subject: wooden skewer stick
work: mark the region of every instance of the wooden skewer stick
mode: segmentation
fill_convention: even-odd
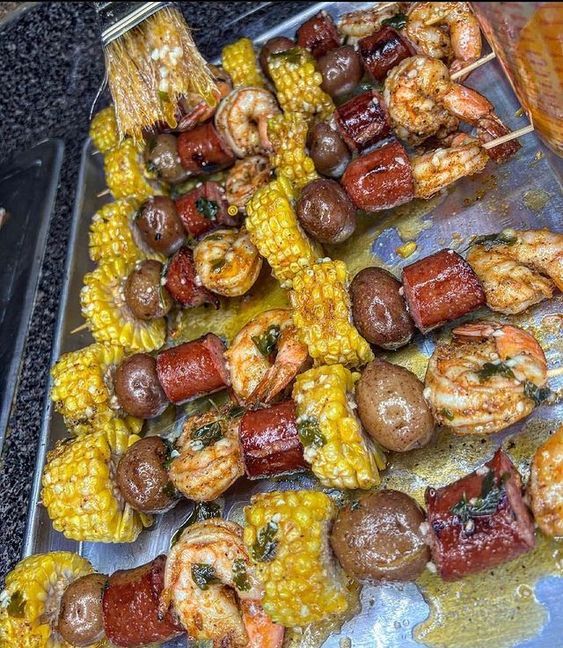
[[[534,131],[534,126],[531,124],[527,126],[490,141],[483,144],[482,148],[486,149],[490,149],[507,142],[520,137]]]
[[[482,57],[458,71],[451,74],[450,79],[451,81],[455,81],[460,78],[467,74],[473,70],[490,61],[494,59],[497,55],[493,52],[490,53]]]
[[[106,189],[98,193],[96,196],[99,198],[109,194],[110,192],[109,188],[106,188]]]
[[[72,335],[80,332],[88,328],[88,323],[83,323],[83,324],[77,327],[70,331],[71,336]]]
[[[563,375],[563,366],[561,367],[555,368],[547,370],[547,377],[550,378],[559,377],[557,376]]]

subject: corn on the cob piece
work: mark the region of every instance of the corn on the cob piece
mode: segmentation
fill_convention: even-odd
[[[140,159],[140,153],[131,139],[125,139],[122,143],[107,153],[104,159],[104,171],[107,185],[115,199],[133,197],[141,201],[146,199],[153,195],[162,194],[164,190],[155,182],[149,183],[144,174],[144,168]]]
[[[305,144],[307,136],[308,125],[302,113],[295,113],[288,112],[273,117],[268,120],[268,136],[274,152],[270,159],[271,164],[276,170],[276,174],[286,176],[298,190],[318,177],[313,160],[307,154],[305,150]]]
[[[106,381],[112,370],[125,357],[124,349],[118,346],[107,344],[92,344],[82,349],[64,354],[59,359],[52,367],[51,372],[53,383],[50,396],[55,408],[63,417],[67,428],[76,435],[84,434],[101,429],[108,420],[118,417],[118,413],[113,407],[111,392]],[[131,433],[139,432],[143,424],[143,420],[130,416],[121,419]]]
[[[124,294],[124,285],[128,276],[135,267],[135,263],[121,258],[113,258],[103,262],[93,271],[85,275],[83,287],[80,294],[82,313],[88,323],[94,339],[98,342],[106,342],[124,347],[128,351],[133,352],[144,351],[149,352],[163,347],[166,337],[166,321],[164,317],[151,320],[140,320],[135,317],[126,304]]]
[[[322,120],[328,119],[334,111],[335,107],[331,97],[321,89],[322,75],[316,70],[314,57],[304,48],[297,47],[286,51],[271,55],[269,59],[269,70],[275,85],[278,100],[284,112],[303,112],[307,119],[317,116]]]
[[[60,598],[68,585],[78,578],[93,572],[91,564],[79,555],[64,551],[57,551],[31,556],[20,561],[6,577],[5,588],[0,595],[0,646],[7,648],[70,648],[69,644],[62,640],[56,631],[56,627]]]
[[[385,468],[385,455],[364,435],[360,422],[354,412],[353,390],[355,384],[359,378],[359,373],[352,373],[342,365],[336,364],[311,369],[297,376],[293,390],[293,397],[297,407],[297,419],[299,435],[304,447],[304,458],[311,464],[313,472],[325,486],[342,489],[369,489],[380,482],[379,469]]]
[[[249,38],[242,38],[235,42],[227,45],[222,49],[222,65],[226,72],[230,75],[235,87],[245,86],[264,87],[264,80],[259,70],[252,42]]]
[[[146,256],[137,245],[133,237],[132,226],[132,217],[138,205],[132,200],[121,199],[105,205],[93,215],[91,223],[89,237],[89,250],[91,261],[98,262],[115,257],[120,257],[126,260],[136,260]]]
[[[347,266],[341,261],[322,260],[298,273],[293,280],[293,289],[290,295],[290,301],[294,309],[294,321],[299,331],[302,341],[308,346],[309,352],[316,365],[325,364],[341,364],[359,367],[373,359],[373,354],[369,345],[352,324],[350,299],[347,290]]]
[[[291,287],[293,278],[301,269],[314,263],[322,254],[320,247],[309,239],[299,225],[292,205],[295,195],[290,181],[285,176],[280,176],[255,192],[246,207],[247,214],[246,225],[253,243],[272,268],[274,275],[284,287]]]
[[[117,147],[119,143],[119,136],[114,108],[111,104],[94,115],[90,125],[89,133],[93,143],[99,152],[105,155],[111,150]]]
[[[67,538],[79,541],[104,542],[134,542],[143,527],[152,524],[152,517],[135,511],[120,497],[115,481],[115,471],[120,458],[131,445],[141,438],[129,432],[119,419],[110,419],[103,430],[61,442],[48,455],[42,478],[42,500],[55,529],[63,533]]]
[[[332,557],[328,544],[329,527],[336,514],[336,507],[329,497],[321,492],[305,490],[263,493],[253,496],[250,506],[245,508],[245,521],[244,540],[257,566],[258,574],[265,587],[263,603],[264,608],[274,621],[288,627],[303,625],[321,620],[335,614],[341,614],[347,609],[348,600],[343,573]]]

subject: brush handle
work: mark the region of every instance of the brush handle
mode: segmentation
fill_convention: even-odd
[[[139,24],[160,9],[171,4],[170,2],[93,2],[101,27],[102,33],[101,37],[103,46],[105,46]]]

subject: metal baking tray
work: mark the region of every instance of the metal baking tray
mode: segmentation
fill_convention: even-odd
[[[495,232],[507,227],[540,228],[562,231],[561,162],[533,134],[521,139],[522,149],[516,158],[502,166],[489,165],[481,176],[462,180],[425,206],[418,205],[418,214],[407,216],[408,209],[368,216],[370,223],[359,244],[371,245],[374,261],[397,273],[402,266],[448,245],[461,247],[471,235]],[[43,416],[39,450],[23,554],[63,549],[77,551],[89,559],[98,570],[105,572],[137,566],[168,550],[171,537],[185,519],[192,505],[185,501],[157,519],[153,527],[142,532],[136,543],[115,545],[72,542],[53,530],[45,510],[40,503],[40,482],[46,451],[66,435],[61,417],[53,412],[48,398]],[[412,638],[412,629],[428,616],[429,609],[416,584],[366,585],[361,592],[361,610],[329,636],[324,645],[331,648],[343,645],[365,648],[374,646],[395,648],[421,645]],[[93,214],[108,199],[97,196],[105,187],[101,156],[95,154],[88,140],[83,150],[63,291],[52,357],[54,362],[62,353],[90,344],[93,340],[86,331],[71,336],[70,331],[81,324],[79,296],[83,275],[92,268],[87,252],[89,223]],[[492,61],[471,75],[467,84],[484,93],[495,105],[500,115],[513,130],[523,125],[521,117],[517,117],[519,105],[498,64]],[[563,593],[563,580],[549,577],[538,584],[535,594],[549,613],[545,624],[535,638],[527,637],[517,645],[528,648],[562,645],[563,621],[560,610]],[[230,519],[241,521],[243,508],[253,493],[265,490],[307,487],[315,483],[311,477],[302,476],[279,481],[239,482],[224,496],[224,514]],[[317,4],[266,33],[254,33],[248,28],[244,33],[259,43],[275,35],[292,35],[298,25],[322,7],[334,16],[372,3],[335,2]],[[563,421],[563,404],[550,407],[538,408],[527,420],[492,438],[494,447],[535,420]],[[559,296],[533,309],[518,319],[522,326],[535,326],[550,314],[563,313],[563,298]],[[556,334],[543,341],[550,366],[556,366],[561,360]],[[395,251],[402,242],[401,236],[417,239],[417,255],[403,260]],[[422,353],[429,357],[434,347],[435,336],[419,337],[414,342]],[[390,465],[384,476],[384,484],[402,470],[399,457],[390,455]],[[464,462],[456,476],[461,476],[484,461],[484,456]],[[476,646],[468,636],[459,638],[459,646]],[[491,646],[507,645],[496,640],[491,627]],[[185,646],[186,640],[180,639],[167,646]],[[558,390],[563,380],[554,380],[550,385]],[[442,485],[437,474],[433,486]]]

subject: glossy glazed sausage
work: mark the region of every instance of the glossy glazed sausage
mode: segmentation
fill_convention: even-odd
[[[293,400],[289,400],[266,408],[246,412],[241,419],[240,430],[240,438],[247,476],[251,479],[270,477],[302,470],[308,467],[303,456],[303,447],[299,438],[296,422],[296,409]]]
[[[207,122],[195,128],[184,132],[179,135],[177,145],[180,161],[184,169],[194,175],[205,173],[212,173],[225,168],[233,164],[235,159],[233,153],[219,135],[212,122]]]
[[[490,461],[473,473],[447,486],[437,489],[427,489],[425,496],[427,506],[428,534],[433,560],[441,577],[445,580],[455,580],[469,574],[489,569],[532,549],[535,543],[533,520],[523,500],[520,475],[506,454],[500,448]],[[486,505],[482,502],[486,496]]]
[[[386,77],[388,72],[406,58],[413,56],[415,52],[409,42],[405,39],[394,28],[385,26],[374,33],[359,40],[358,45],[359,52],[365,67],[376,81],[383,81]]]
[[[331,17],[325,11],[321,11],[301,25],[296,33],[298,46],[308,49],[313,55],[316,58],[323,56],[328,51],[337,47],[341,44],[340,36],[336,27]]]
[[[409,311],[418,329],[424,333],[449,321],[455,320],[485,304],[485,293],[477,276],[471,267],[459,254],[449,249],[445,249],[403,268],[402,280],[404,293]]]
[[[169,401],[176,404],[182,403],[202,395],[218,391],[230,385],[230,378],[223,354],[226,348],[220,338],[210,333],[198,339],[181,344],[160,352],[157,357],[157,373],[159,381]]]
[[[343,139],[352,150],[361,151],[383,139],[390,133],[391,127],[389,115],[382,96],[376,90],[370,90],[354,97],[337,108],[335,112],[336,123]]]
[[[227,211],[228,205],[224,190],[217,182],[207,181],[176,199],[175,204],[178,215],[186,231],[191,237],[196,238],[219,226],[235,226],[238,222],[230,216]]]
[[[184,630],[174,620],[169,611],[161,620],[159,613],[159,598],[164,586],[164,570],[166,557],[162,554],[152,561],[134,569],[116,571],[109,579],[103,595],[103,604],[104,627],[107,638],[116,646],[131,647],[143,646],[155,642],[164,642],[181,634]]]
[[[174,300],[184,307],[195,307],[207,303],[213,304],[215,307],[219,307],[219,300],[217,296],[203,286],[196,283],[196,273],[192,249],[183,246],[169,261],[164,272],[164,285]]]
[[[392,208],[410,201],[414,196],[414,184],[410,162],[404,147],[396,141],[385,145],[352,161],[348,166],[342,178],[341,182],[351,199],[358,208],[370,212]]]

